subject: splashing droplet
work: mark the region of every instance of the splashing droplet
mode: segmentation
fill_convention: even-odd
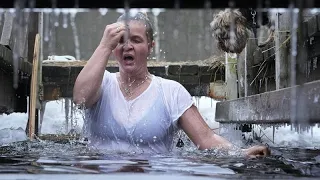
[[[105,16],[108,11],[108,9],[106,8],[100,8],[99,11],[102,16]]]

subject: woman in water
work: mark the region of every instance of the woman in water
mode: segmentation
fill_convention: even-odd
[[[117,22],[106,26],[103,36],[98,46],[93,54],[77,77],[74,87],[74,99],[75,103],[84,105],[87,109],[85,124],[90,142],[94,147],[118,151],[137,151],[157,153],[164,153],[172,151],[175,133],[178,129],[182,129],[200,150],[216,148],[230,148],[234,145],[222,137],[212,132],[212,131],[202,117],[194,103],[190,94],[180,83],[153,75],[148,72],[147,63],[148,58],[154,45],[152,25],[146,15],[142,13],[138,13],[133,16],[129,16],[123,15],[118,18]],[[265,156],[269,154],[269,150],[263,146],[255,146],[242,150],[246,155],[253,156]],[[112,53],[116,58],[119,65],[119,72],[115,73],[108,72],[105,68]]]

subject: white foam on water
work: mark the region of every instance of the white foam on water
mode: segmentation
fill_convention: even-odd
[[[81,131],[83,124],[83,119],[82,115],[79,111],[75,112],[73,118],[74,126],[70,128],[70,119],[69,122],[69,128],[70,129],[66,130],[66,124],[64,102],[63,100],[59,100],[55,101],[51,101],[46,104],[46,108],[43,121],[41,132],[43,134],[57,134],[66,133],[72,128],[79,132]],[[319,147],[320,141],[320,129],[318,126],[310,127],[310,130],[299,133],[292,129],[290,125],[286,125],[288,126],[277,127],[275,131],[275,136],[273,146],[277,146],[302,147]],[[198,108],[204,119],[208,124],[211,129],[215,129],[215,133],[219,133],[219,123],[215,121],[215,110],[217,101],[211,99],[207,97],[194,97],[195,104]],[[21,128],[25,130],[27,122],[28,116],[26,113],[13,113],[9,115],[0,115],[0,130],[8,128],[14,129]],[[271,127],[269,128],[261,128],[263,133],[262,140],[270,145],[273,138],[273,128]],[[258,134],[260,126],[255,125],[255,129]]]

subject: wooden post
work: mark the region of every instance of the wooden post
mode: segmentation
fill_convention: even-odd
[[[245,49],[239,54],[237,64],[237,68],[238,88],[239,98],[247,96],[247,84],[246,79],[247,81],[246,74],[246,65],[247,47],[245,47]]]
[[[254,86],[249,85],[253,81],[254,77],[254,74],[252,68],[252,67],[254,63],[254,55],[256,50],[258,46],[256,44],[255,40],[254,35],[252,32],[248,32],[249,34],[249,38],[246,45],[245,49],[239,54],[239,56],[237,64],[237,68],[238,74],[237,72],[238,80],[238,87],[239,97],[244,97],[249,96],[255,94]]]
[[[276,11],[275,18],[275,38],[274,36],[275,44],[275,74],[276,88],[277,90],[283,88],[288,87],[288,52],[286,43],[287,35],[286,31],[290,30],[288,29],[290,22],[287,21],[289,21],[289,17],[287,13],[281,14],[282,18],[280,20],[280,13]]]
[[[237,70],[236,66],[237,62],[237,55],[235,54],[229,53],[225,53],[226,63],[225,67],[226,73],[226,91],[227,89],[226,95],[226,99],[229,100],[235,99],[238,98],[237,81]]]
[[[36,34],[35,40],[34,51],[33,61],[32,74],[30,88],[30,106],[29,110],[28,129],[28,135],[30,139],[33,139],[34,138],[36,123],[36,112],[38,93],[37,94],[38,88],[38,79],[39,73],[38,75],[39,65],[39,52],[40,38],[39,34]]]

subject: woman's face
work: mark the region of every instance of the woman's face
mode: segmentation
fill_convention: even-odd
[[[118,45],[114,50],[114,54],[117,60],[122,71],[126,72],[127,73],[133,73],[141,71],[145,71],[145,70],[147,66],[147,57],[149,56],[152,46],[149,44],[148,39],[146,33],[146,25],[142,22],[133,20],[129,22],[128,21],[128,26],[127,37],[122,37]]]

